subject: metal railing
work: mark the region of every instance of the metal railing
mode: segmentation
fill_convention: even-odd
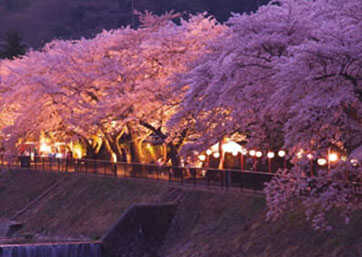
[[[113,162],[104,160],[88,159],[61,158],[38,156],[8,156],[0,155],[0,166],[10,169],[16,169],[20,168],[30,170],[34,170],[48,172],[78,174],[91,174],[121,178],[140,178],[144,179],[168,181],[170,183],[174,183],[195,185],[203,185],[209,187],[216,187],[224,189],[233,188],[248,189],[256,191],[261,191],[265,188],[265,183],[270,181],[276,175],[273,173],[232,169],[224,169],[185,167],[163,166],[152,164]],[[352,182],[354,192],[359,195],[362,195],[362,184],[358,182]]]

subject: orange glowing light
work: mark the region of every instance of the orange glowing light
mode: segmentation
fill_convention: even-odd
[[[337,153],[331,153],[328,155],[328,159],[330,162],[334,162],[338,161],[339,158],[338,157]]]

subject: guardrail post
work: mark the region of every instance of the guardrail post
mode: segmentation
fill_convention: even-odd
[[[117,177],[118,177],[117,170],[117,163],[113,163],[113,168],[114,176]]]

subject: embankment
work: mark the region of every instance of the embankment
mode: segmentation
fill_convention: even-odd
[[[179,202],[175,217],[157,254],[158,257],[245,257],[331,257],[335,256],[346,257],[362,257],[362,213],[356,213],[349,225],[344,225],[336,219],[334,231],[328,232],[314,232],[306,222],[302,211],[287,215],[276,223],[265,223],[265,199],[261,196],[237,192],[209,191],[190,187],[181,187],[135,179],[119,180],[112,178],[77,176],[71,175],[37,174],[0,172],[0,196],[1,218],[8,218],[38,195],[55,181],[61,180],[61,184],[31,208],[17,218],[17,222],[23,222],[24,226],[13,237],[27,235],[28,240],[37,241],[50,239],[83,239],[98,240],[113,226],[129,206],[136,203],[161,203],[173,201]]]

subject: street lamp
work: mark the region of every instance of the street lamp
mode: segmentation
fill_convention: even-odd
[[[248,152],[245,148],[242,148],[241,151],[240,159],[241,163],[241,170],[244,170],[245,168],[244,156],[246,156]]]
[[[257,158],[260,158],[262,156],[262,152],[261,151],[257,151],[255,154],[254,161],[254,171],[256,171],[257,167]]]
[[[309,153],[308,155],[307,153],[307,157],[310,161],[311,173],[312,176],[313,174],[313,158],[314,158],[313,154]]]
[[[282,150],[279,150],[278,152],[278,156],[281,158],[283,158],[283,165],[284,167],[282,168],[286,169],[286,165],[287,167],[286,162],[286,158],[284,158],[286,155],[286,151]]]
[[[271,160],[275,157],[275,153],[273,152],[269,152],[267,153],[268,163],[268,171],[271,172]]]

